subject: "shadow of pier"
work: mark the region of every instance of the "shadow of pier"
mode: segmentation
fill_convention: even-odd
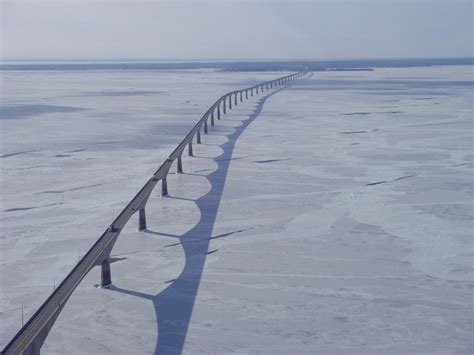
[[[129,290],[114,286],[111,290],[124,293],[133,296],[144,298],[152,301],[155,309],[158,326],[158,338],[154,354],[180,354],[183,349],[197,293],[203,272],[210,242],[213,238],[212,233],[232,156],[235,145],[239,137],[244,131],[260,114],[267,99],[284,88],[281,88],[262,97],[257,103],[255,109],[246,119],[242,120],[239,126],[233,128],[233,132],[222,135],[227,138],[227,142],[217,145],[222,149],[222,153],[213,159],[218,167],[206,177],[212,188],[204,195],[194,201],[200,211],[200,220],[193,228],[181,236],[177,236],[176,245],[182,244],[185,257],[185,264],[181,274],[176,279],[171,281],[168,287],[156,295],[152,295],[133,290]],[[159,235],[162,233],[154,232],[152,233]]]

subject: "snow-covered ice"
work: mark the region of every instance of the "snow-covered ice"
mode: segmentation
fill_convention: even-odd
[[[285,89],[266,92],[234,107],[194,148],[196,157],[183,158],[184,174],[173,174],[168,178],[169,197],[160,198],[158,188],[147,205],[148,232],[136,232],[137,220],[131,220],[113,249],[111,291],[93,288],[100,276],[96,267],[82,282],[62,312],[42,349],[47,353],[230,353],[273,354],[304,353],[473,353],[473,166],[472,66],[443,66],[422,68],[382,68],[372,72],[317,72]],[[124,71],[40,72],[5,72],[2,85],[0,246],[1,254],[0,342],[2,347],[20,327],[22,303],[26,321],[154,171],[211,103],[224,92],[276,78],[286,73],[230,73],[207,71]]]

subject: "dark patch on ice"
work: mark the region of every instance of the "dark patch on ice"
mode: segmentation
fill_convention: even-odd
[[[395,114],[400,114],[405,112],[402,111],[387,111],[382,113]]]
[[[215,236],[214,236],[208,239],[216,239],[225,237],[229,236],[233,234],[240,233],[254,228],[256,227],[251,227],[249,228],[243,229],[235,231],[222,234]]]
[[[353,112],[351,113],[345,113],[341,115],[345,115],[350,116],[353,115],[369,115],[373,113],[371,112]]]
[[[195,170],[195,172],[201,172],[213,170],[214,169],[202,169],[198,170]]]
[[[23,154],[34,152],[36,152],[39,150],[31,150],[27,151],[23,151],[19,152],[11,153],[0,155],[0,158],[5,158],[18,155]]]
[[[380,130],[379,129],[374,129],[371,131],[375,132]]]
[[[27,170],[36,168],[45,167],[48,165],[38,165],[36,166],[26,167],[22,168],[10,169],[6,169],[9,170],[15,170],[13,171],[20,170]]]
[[[3,212],[7,212],[22,211],[35,209],[52,206],[57,205],[61,205],[64,203],[51,203],[53,204],[42,205],[44,206],[27,207],[13,208],[1,211]]]
[[[351,143],[348,145],[357,145],[361,144],[358,142],[354,142],[356,143]]]
[[[467,163],[461,163],[459,164],[451,165],[448,167],[454,167],[465,166],[469,164]]]
[[[206,252],[205,254],[208,255],[212,254],[218,251],[218,249],[214,249],[214,250]]]
[[[8,105],[0,106],[0,119],[19,119],[29,117],[36,116],[47,113],[63,113],[81,111],[87,109],[78,107],[66,106],[49,105],[41,104],[35,104],[33,105]]]
[[[383,100],[379,102],[400,102],[400,100],[396,99],[392,100]]]
[[[167,284],[169,283],[173,283],[172,282],[176,281],[176,279],[172,279],[170,280],[163,282]]]
[[[293,158],[284,158],[280,159],[271,159],[267,160],[253,161],[253,163],[269,163],[273,162],[284,161],[290,160]]]
[[[93,144],[112,144],[119,143],[119,141],[107,141],[103,142],[96,142]]]
[[[460,123],[469,123],[472,121],[468,120],[463,120],[465,121],[450,121],[446,122],[430,123],[423,124],[409,125],[406,127],[416,127],[429,126],[446,125]]]
[[[105,185],[103,183],[101,184],[94,184],[80,187],[68,189],[66,190],[50,190],[41,192],[38,194],[57,194],[62,193],[79,190],[93,187]]]
[[[65,153],[74,153],[86,151],[86,149],[79,149],[75,150],[68,151]]]
[[[179,243],[175,243],[163,246],[166,248],[169,247],[177,246],[182,244],[180,241]],[[195,240],[194,242],[196,242]]]
[[[192,101],[190,100],[188,100],[184,103],[187,104],[188,104]]]
[[[14,208],[5,210],[2,212],[6,212],[21,211],[34,209],[39,207],[25,207],[23,208]]]
[[[404,176],[391,180],[393,181],[397,181],[413,177],[417,176],[419,174],[414,174],[410,175]]]
[[[366,184],[365,186],[372,186],[382,184],[388,182],[388,181],[383,180],[385,181],[380,181]]]
[[[370,183],[369,183],[364,186],[373,186],[389,182],[392,182],[401,180],[417,176],[419,174],[411,174],[413,175],[409,175],[400,177],[390,180],[386,180]]]
[[[53,157],[56,157],[61,158],[65,157],[69,157],[72,155],[64,154],[58,154]]]
[[[432,100],[435,98],[431,97],[423,97],[419,98],[415,98],[415,100]]]
[[[223,159],[214,160],[217,162],[224,161],[237,160],[245,158],[246,157],[237,157],[233,158]]]
[[[67,190],[64,191],[66,192],[80,190],[88,188],[100,186],[105,185],[102,183],[100,184],[93,184],[80,187],[74,188]]]
[[[356,134],[367,133],[367,131],[349,131],[345,132],[339,132],[342,134]]]
[[[288,118],[294,120],[303,118],[303,116],[298,116],[296,117],[292,117]]]

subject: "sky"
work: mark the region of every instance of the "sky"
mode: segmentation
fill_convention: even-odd
[[[181,59],[323,59],[390,58],[473,57],[473,0],[177,0],[1,0],[1,40],[0,55],[2,60],[75,59],[139,59],[152,60]]]

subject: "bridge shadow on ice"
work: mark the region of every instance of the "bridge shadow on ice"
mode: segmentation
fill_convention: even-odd
[[[180,354],[183,349],[196,297],[204,267],[209,245],[212,237],[212,233],[235,144],[241,134],[260,114],[267,99],[283,89],[283,87],[263,97],[258,101],[255,109],[238,127],[234,127],[232,133],[224,135],[228,140],[219,146],[222,150],[221,154],[213,159],[217,165],[217,169],[206,176],[211,186],[210,191],[194,201],[199,209],[200,213],[200,220],[193,228],[178,238],[184,250],[185,258],[185,264],[182,273],[165,289],[156,295],[147,294],[114,286],[112,290],[151,300],[155,309],[158,326],[158,338],[154,354]]]

